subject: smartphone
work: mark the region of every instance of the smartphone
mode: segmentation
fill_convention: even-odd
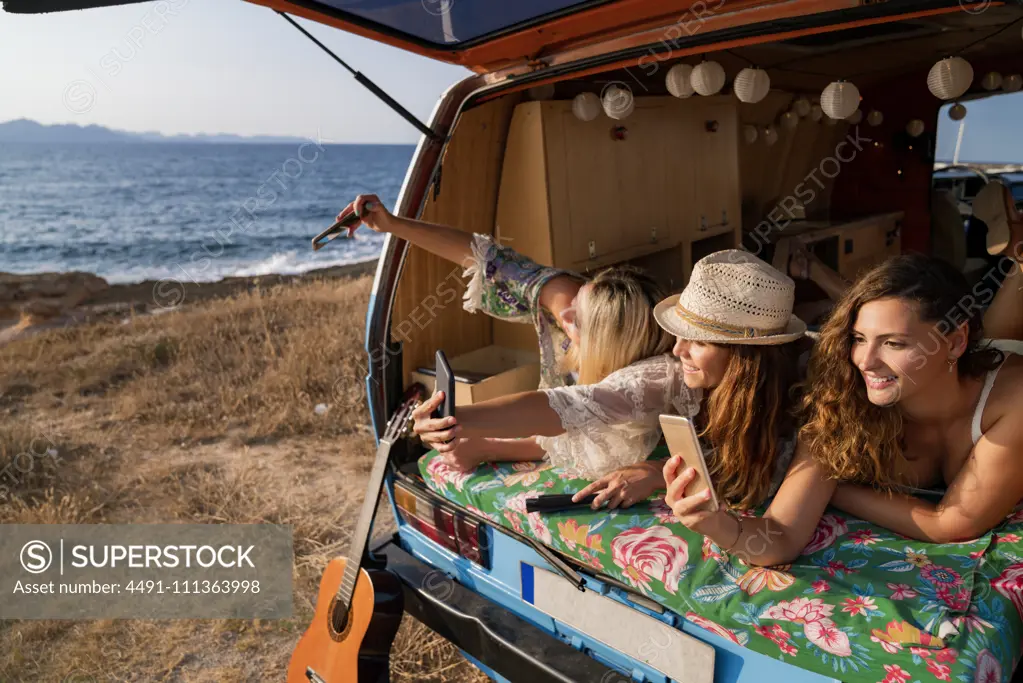
[[[709,476],[709,471],[695,428],[690,419],[676,415],[662,414],[659,419],[668,448],[672,456],[677,455],[681,456],[686,465],[695,469],[697,476],[687,487],[685,491],[686,496],[696,495],[708,489],[711,493],[711,497],[703,508],[709,511],[717,511],[719,507],[719,501]]]
[[[545,494],[534,498],[526,499],[525,508],[527,513],[542,512],[546,513],[584,507],[590,507],[592,503],[596,498],[596,494],[591,494],[586,496],[577,503],[572,501],[573,494]]]
[[[312,239],[312,246],[314,251],[318,251],[331,241],[340,238],[349,239],[348,229],[361,219],[360,215],[353,211],[342,219],[336,222]],[[368,210],[373,208],[374,202],[366,202],[363,207],[363,213]]]
[[[435,391],[443,391],[445,395],[444,401],[433,414],[433,418],[449,417],[455,415],[455,377],[446,356],[442,350],[437,350],[435,358],[436,368],[435,372],[436,380]]]

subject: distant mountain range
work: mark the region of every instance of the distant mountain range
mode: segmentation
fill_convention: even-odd
[[[28,119],[18,119],[6,122],[0,122],[0,143],[8,142],[31,143],[141,143],[164,142],[179,143],[183,142],[202,143],[271,143],[298,144],[308,139],[284,136],[243,136],[228,134],[168,135],[155,132],[136,133],[111,129],[98,125],[81,126],[74,124],[45,125]]]

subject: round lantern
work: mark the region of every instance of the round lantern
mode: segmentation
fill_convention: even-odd
[[[1012,74],[1005,77],[1002,82],[1002,89],[1006,92],[1017,92],[1023,89],[1023,77],[1019,74]]]
[[[907,122],[906,130],[909,135],[914,138],[919,136],[925,131],[925,125],[923,121],[919,119],[914,119]]]
[[[798,116],[805,117],[810,114],[812,106],[809,100],[805,97],[801,96],[794,101],[792,108]]]
[[[983,88],[988,91],[993,91],[999,89],[1002,85],[1003,79],[1000,73],[992,71],[987,73],[982,79],[981,83]]]
[[[763,138],[765,142],[768,146],[773,146],[778,140],[778,133],[776,128],[772,125],[769,125],[764,128],[763,133]]]
[[[694,67],[691,76],[691,84],[694,90],[699,94],[705,96],[713,95],[719,92],[725,83],[726,77],[724,69],[719,63],[712,61],[704,61]]]
[[[927,78],[927,84],[930,91],[937,97],[944,100],[950,100],[958,98],[968,90],[973,80],[973,70],[971,65],[964,59],[960,57],[950,57],[937,62],[931,69]]]
[[[630,115],[634,109],[634,100],[632,92],[627,88],[612,84],[604,89],[601,99],[603,109],[607,116],[613,119],[620,120],[624,119]]]
[[[691,83],[691,75],[693,71],[693,66],[686,64],[676,64],[666,73],[666,87],[670,94],[678,98],[687,98],[694,94],[694,90]]]
[[[853,125],[857,125],[862,122],[863,118],[862,110],[856,109],[846,120]]]
[[[757,128],[753,125],[749,124],[743,125],[743,135],[744,139],[747,144],[751,144],[755,143],[759,136]]]
[[[845,119],[852,115],[858,108],[860,99],[859,91],[855,85],[846,81],[837,81],[828,85],[821,94],[821,105],[823,112],[833,119]]]
[[[584,92],[579,94],[573,99],[572,106],[572,113],[580,120],[586,122],[594,120],[600,114],[602,109],[600,98],[595,94],[591,92]]]
[[[739,100],[746,103],[756,103],[762,101],[767,95],[770,89],[770,79],[766,71],[761,69],[748,67],[743,69],[737,74],[733,86],[736,95]]]
[[[966,117],[967,109],[962,103],[955,103],[949,110],[948,114],[950,118],[955,121],[960,121]]]
[[[809,118],[815,122],[819,122],[823,117],[823,110],[819,104],[813,104],[810,109]]]
[[[881,111],[875,110],[871,110],[867,116],[867,120],[868,124],[875,127],[880,125],[883,121],[883,115]]]
[[[780,118],[780,122],[785,129],[793,130],[798,126],[799,120],[798,114],[794,111],[789,110],[783,113]]]

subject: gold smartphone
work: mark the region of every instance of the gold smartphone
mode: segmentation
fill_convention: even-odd
[[[687,487],[684,494],[688,497],[698,494],[709,488],[711,497],[702,508],[712,512],[717,511],[719,504],[718,498],[709,477],[709,471],[694,427],[690,419],[676,415],[660,414],[659,419],[668,448],[672,456],[679,455],[688,467],[694,468],[698,475]]]

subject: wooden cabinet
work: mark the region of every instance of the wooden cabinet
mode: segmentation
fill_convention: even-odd
[[[529,102],[518,105],[512,119],[505,156],[496,217],[497,235],[508,245],[538,261],[581,272],[671,249],[689,255],[690,249],[676,249],[683,244],[730,232],[735,237],[724,245],[737,246],[741,227],[736,104],[731,98],[652,98],[637,98],[634,113],[621,122],[603,116],[586,123],[573,117],[570,101]],[[678,263],[679,272],[688,274],[691,264]]]

